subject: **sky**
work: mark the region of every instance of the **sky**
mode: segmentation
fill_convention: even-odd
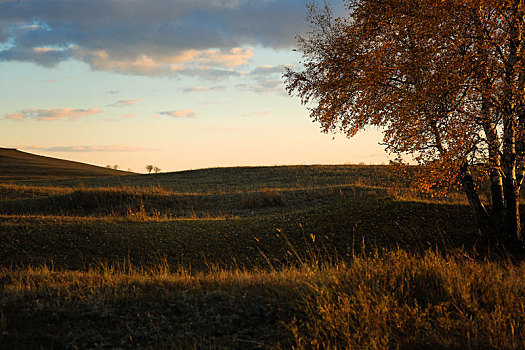
[[[301,55],[293,50],[296,45],[295,35],[307,33],[306,0],[0,0],[0,146],[58,158],[80,161],[101,166],[117,165],[122,169],[143,172],[148,164],[170,171],[226,166],[369,163],[379,164],[388,162],[388,156],[380,144],[380,130],[366,130],[350,140],[341,134],[322,134],[319,125],[311,120],[307,109],[298,98],[287,95],[282,77],[283,66],[300,69]],[[339,0],[333,0],[336,14],[344,15],[344,8]]]

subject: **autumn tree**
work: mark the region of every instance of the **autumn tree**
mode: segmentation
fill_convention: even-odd
[[[481,235],[492,241],[504,242],[508,247],[523,247],[523,236],[519,208],[519,195],[525,172],[525,75],[523,55],[525,40],[524,24],[525,0],[346,0],[347,17],[334,17],[329,6],[319,7],[309,6],[310,33],[298,37],[298,49],[303,55],[302,68],[286,68],[285,75],[288,93],[298,95],[309,108],[311,117],[320,123],[324,132],[342,131],[349,137],[370,126],[382,127],[387,152],[398,155],[397,162],[402,164],[408,155],[420,165],[419,188],[430,191],[445,191],[461,185],[468,198]],[[489,208],[479,199],[478,188],[485,177],[490,180],[491,202]]]

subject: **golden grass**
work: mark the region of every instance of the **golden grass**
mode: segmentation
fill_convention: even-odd
[[[0,200],[13,200],[33,198],[40,198],[48,196],[53,196],[65,194],[71,192],[71,190],[67,188],[60,187],[46,186],[35,186],[23,185],[7,183],[0,183]]]
[[[466,201],[457,195],[446,198],[430,198],[417,193],[390,176],[386,166],[295,166],[213,169],[167,174],[41,181],[0,184],[0,348],[277,348],[290,349],[340,348],[380,349],[519,348],[524,341],[525,266],[496,259],[484,261],[474,253],[477,245],[474,225]]]
[[[333,199],[342,198],[347,195],[385,192],[382,188],[366,186],[348,185],[307,187],[303,188],[266,188],[243,192],[238,191],[215,193],[180,193],[171,188],[156,186],[134,186],[124,185],[112,187],[91,187],[81,186],[72,188],[64,187],[42,187],[12,184],[0,184],[0,213],[18,215],[37,214],[59,216],[90,216],[124,218],[133,221],[164,221],[174,219],[201,218],[208,219],[234,217],[273,212],[277,209],[295,210],[311,206],[312,202],[318,205],[333,202]]]
[[[16,266],[50,264],[63,268],[82,269],[100,262],[117,263],[129,258],[134,265],[156,265],[158,255],[166,257],[172,268],[185,267],[202,270],[210,263],[228,267],[236,264],[247,267],[280,266],[288,262],[289,256],[277,229],[286,234],[300,253],[307,251],[307,243],[314,243],[316,249],[326,251],[332,256],[343,256],[347,258],[352,246],[363,241],[369,246],[392,247],[404,247],[411,250],[419,250],[431,247],[470,247],[475,243],[476,237],[468,206],[460,204],[399,200],[388,194],[388,189],[369,185],[332,185],[329,177],[325,186],[314,183],[305,183],[305,188],[287,189],[264,187],[247,192],[226,191],[222,193],[180,194],[173,189],[156,186],[139,187],[133,186],[63,188],[67,193],[38,198],[0,201],[0,266]],[[26,191],[27,187],[13,184],[6,187]],[[310,235],[317,237],[316,242],[310,242]]]
[[[45,328],[28,327],[23,335],[31,345],[54,344],[60,346],[92,347],[103,336],[108,346],[172,347],[182,348],[190,344],[195,347],[246,348],[248,343],[264,348],[331,349],[363,348],[370,349],[455,349],[482,348],[521,349],[525,341],[525,264],[514,265],[504,262],[477,261],[464,253],[456,253],[445,257],[432,251],[417,256],[399,250],[358,257],[348,264],[336,263],[321,266],[306,262],[300,266],[276,270],[223,270],[213,267],[209,272],[191,273],[187,270],[171,271],[165,262],[152,269],[136,268],[130,265],[102,266],[84,271],[54,270],[50,267],[0,268],[2,321],[0,325],[4,344],[24,343],[15,329],[20,322],[28,322],[28,326],[45,321],[54,329],[54,334],[45,334]],[[93,327],[89,331],[77,327],[88,323]]]
[[[367,258],[357,258],[354,263],[342,269],[335,269],[325,280],[309,283],[309,291],[302,303],[305,319],[297,319],[290,327],[299,349],[308,348],[356,348],[379,349],[406,348],[445,349],[521,349],[525,343],[525,264],[517,265],[476,261],[463,254],[445,258],[433,252],[428,252],[421,257],[415,257],[400,250],[381,256],[377,255]]]
[[[180,193],[209,193],[213,194],[258,191],[266,188],[279,189],[296,189],[345,185],[351,184],[355,185],[388,187],[397,180],[389,170],[389,166],[328,165],[312,165],[310,166],[236,167],[226,168],[216,168],[145,175],[117,176],[109,177],[63,179],[32,181],[24,181],[19,183],[37,186],[76,187],[82,185],[88,187],[106,187],[135,186],[143,187],[156,186],[172,189]]]

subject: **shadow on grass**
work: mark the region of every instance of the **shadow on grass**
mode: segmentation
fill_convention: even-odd
[[[402,248],[414,252],[423,251],[429,248],[450,249],[464,247],[471,250],[477,238],[468,205],[397,201],[387,197],[355,194],[351,196],[333,197],[334,203],[300,209],[289,213],[278,213],[232,218],[153,221],[141,222],[92,217],[12,216],[0,217],[0,234],[3,244],[0,254],[0,265],[52,265],[58,268],[81,269],[101,263],[108,264],[121,264],[127,262],[137,266],[152,266],[164,259],[174,268],[182,267],[196,271],[207,270],[211,265],[223,268],[249,268],[260,267],[271,268],[295,264],[298,256],[307,258],[312,252],[329,260],[345,260],[364,249],[389,248]]]

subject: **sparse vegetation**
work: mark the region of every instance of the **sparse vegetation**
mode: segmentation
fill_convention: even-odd
[[[475,224],[471,218],[467,201],[459,195],[442,198],[426,198],[412,191],[406,184],[391,177],[387,166],[347,165],[227,168],[171,173],[77,179],[46,179],[0,184],[0,343],[6,348],[127,348],[343,348],[519,348],[524,340],[525,265],[493,251],[488,256],[477,241]]]

